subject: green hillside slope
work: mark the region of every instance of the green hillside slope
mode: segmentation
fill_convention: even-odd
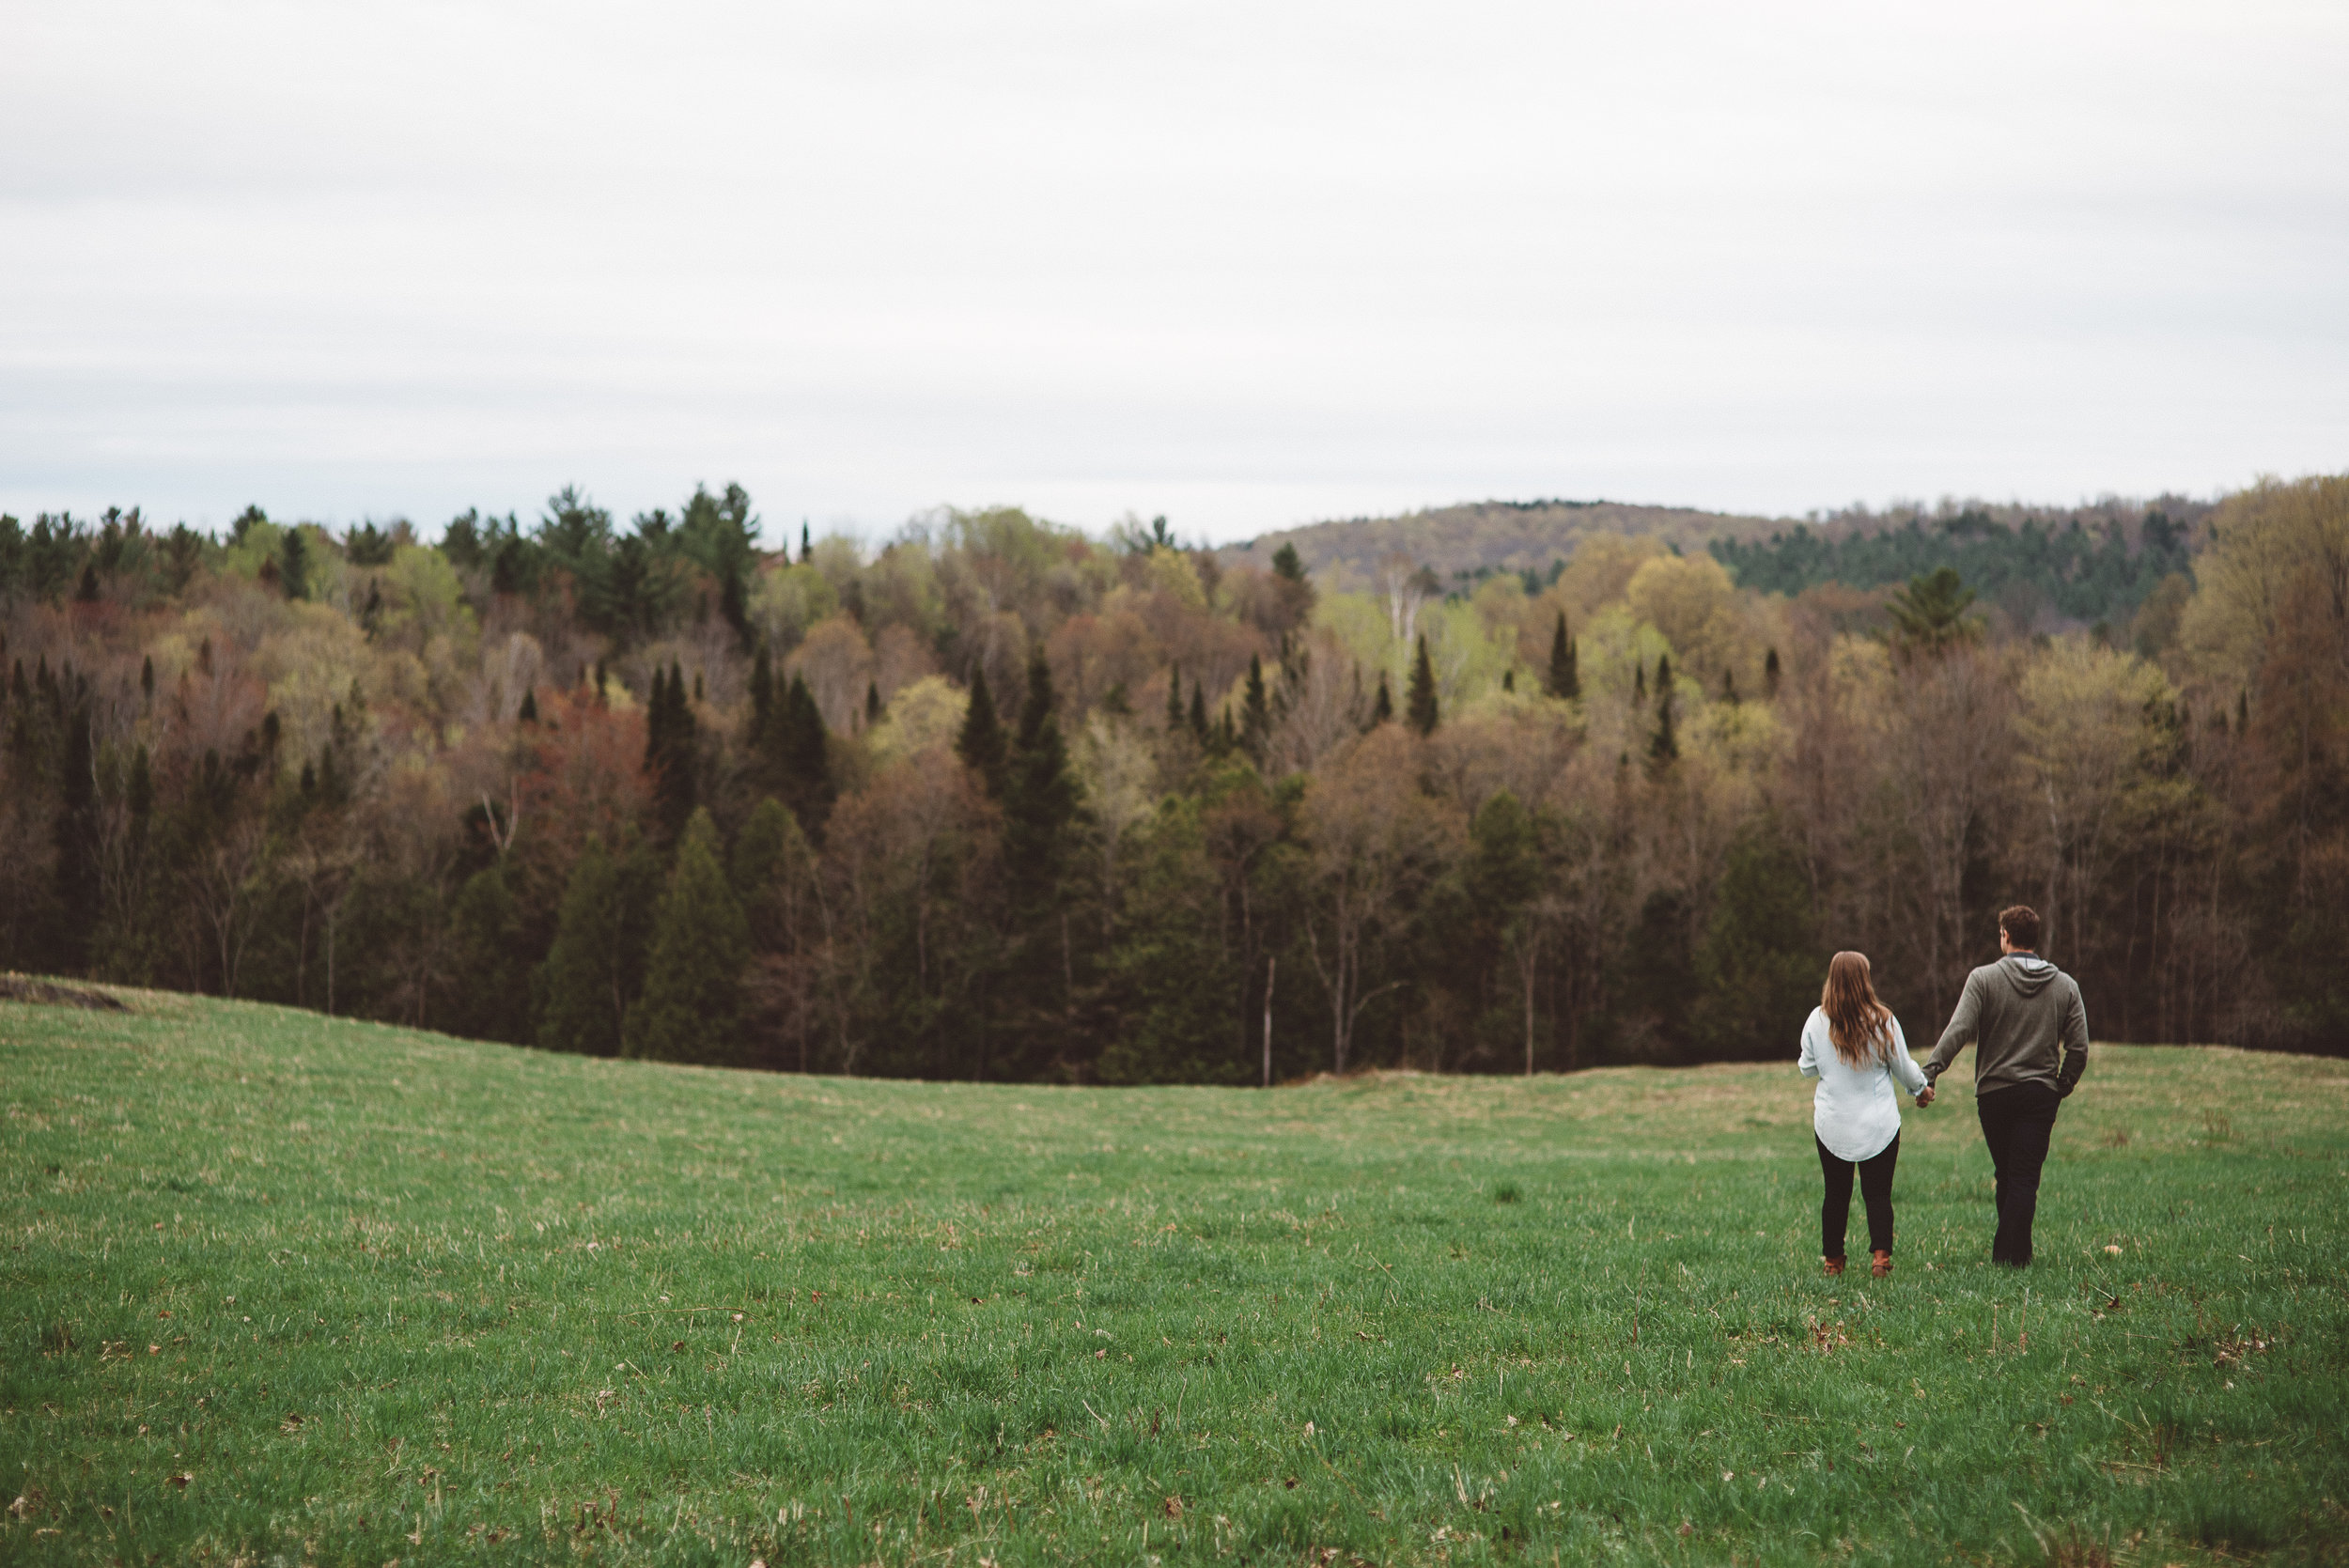
[[[2137,1561],[2303,1560],[2343,1540],[2349,1308],[2340,1293],[2349,1063],[2217,1050],[2103,1048],[2060,1126],[2033,1270],[1990,1270],[1988,1174],[1961,1074],[1903,1136],[1900,1269],[1890,1281],[1819,1278],[1808,1088],[1783,1063],[1505,1081],[1392,1077],[1266,1092],[983,1087],[743,1074],[541,1054],[265,1007],[129,992],[127,1016],[0,1001],[7,1285],[0,1296],[0,1550],[10,1562],[1047,1562],[1725,1560],[2005,1561],[2128,1546]]]

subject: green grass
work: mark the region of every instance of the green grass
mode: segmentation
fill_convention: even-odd
[[[134,994],[134,1017],[0,1003],[6,1243],[0,1320],[2,1559],[11,1562],[865,1562],[1999,1561],[2343,1560],[2349,1531],[2349,1311],[2341,1265],[2349,1151],[2349,1063],[2208,1050],[2103,1048],[2059,1125],[2031,1270],[1988,1266],[1989,1172],[1962,1076],[1937,1108],[1906,1113],[1897,1276],[1819,1278],[1808,1086],[1786,1066],[1615,1071],[1525,1081],[1387,1078],[1258,1092],[972,1087],[771,1077],[556,1057],[260,1007]]]

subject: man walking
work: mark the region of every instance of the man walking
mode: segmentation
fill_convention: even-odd
[[[1922,1070],[1934,1082],[1969,1041],[1977,1043],[1976,1083],[1978,1112],[1996,1174],[1997,1226],[1991,1260],[2017,1267],[2029,1265],[2039,1183],[2060,1102],[2075,1089],[2086,1067],[2089,1042],[2083,1004],[2075,980],[2037,955],[2041,919],[2031,908],[2016,905],[1999,913],[2001,960],[1971,970],[1952,1017]]]

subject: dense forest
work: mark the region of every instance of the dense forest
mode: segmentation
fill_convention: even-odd
[[[1830,583],[1864,588],[1898,583],[1946,566],[1957,570],[2012,631],[2025,633],[2071,627],[2099,627],[2104,637],[2128,626],[2150,602],[2155,618],[2134,641],[2152,658],[2193,587],[2189,567],[2193,529],[2212,510],[2207,505],[2169,497],[2144,509],[2114,504],[2059,512],[2046,508],[1946,503],[1932,515],[1914,507],[1894,518],[1856,511],[1830,518],[1817,530],[1799,524],[1761,540],[1721,535],[1709,547],[1741,586],[1789,595]]]
[[[939,513],[871,549],[845,537],[771,539],[737,487],[620,523],[571,489],[532,520],[465,513],[428,543],[402,523],[334,533],[247,511],[223,538],[124,514],[0,520],[0,965],[273,1001],[561,1049],[814,1071],[1094,1082],[1247,1081],[1378,1064],[1490,1072],[1788,1054],[1834,948],[1864,949],[1915,1041],[1931,1037],[2009,901],[2043,908],[2049,955],[2080,977],[2097,1036],[2339,1049],[2349,1037],[2349,476],[2271,483],[2121,531],[1920,523],[1882,538],[1682,555],[1656,536],[1587,536],[1560,569],[1447,583],[1410,554],[1390,555],[1366,583],[1317,580],[1292,549],[1257,567],[1179,547],[1162,527],[1089,537],[1011,510]],[[2134,613],[2054,636],[1994,600],[2023,537],[2052,602],[2085,575]],[[1905,578],[1889,590],[1832,579],[1852,560]]]

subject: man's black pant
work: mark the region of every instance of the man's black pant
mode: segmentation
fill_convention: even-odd
[[[1978,1114],[1995,1168],[1998,1225],[1992,1247],[1992,1261],[2020,1266],[2031,1262],[2033,1223],[2040,1180],[2061,1099],[2056,1090],[2040,1083],[2023,1083],[1978,1095]]]
[[[1893,1214],[1890,1196],[1899,1148],[1898,1133],[1881,1152],[1856,1165],[1869,1226],[1871,1250],[1890,1252],[1893,1238]],[[1822,1211],[1824,1258],[1843,1258],[1856,1164],[1837,1157],[1814,1136],[1826,1183],[1826,1194]]]

